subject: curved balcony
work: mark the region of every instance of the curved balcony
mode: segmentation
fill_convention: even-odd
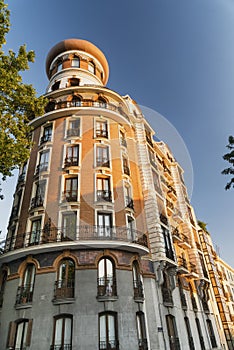
[[[61,101],[57,102],[53,101],[50,101],[45,108],[45,113],[47,113],[58,110],[62,109],[71,108],[78,108],[82,107],[87,108],[98,108],[105,109],[111,111],[117,112],[119,114],[123,116],[129,121],[129,119],[128,115],[124,112],[122,107],[114,104],[101,102],[97,101],[87,100],[79,101],[73,100],[75,101]]]
[[[46,228],[37,231],[37,240],[34,239],[34,232],[29,232],[18,234],[15,238],[14,246],[11,242],[11,238],[6,239],[4,251],[1,257],[1,261],[9,261],[14,256],[25,256],[25,248],[33,252],[33,253],[63,249],[65,248],[70,249],[84,248],[97,249],[109,248],[115,249],[126,250],[139,253],[141,255],[145,255],[149,252],[148,247],[147,236],[141,232],[124,226],[120,228],[116,226],[112,227],[84,225],[75,227],[71,225],[69,227],[59,228]]]

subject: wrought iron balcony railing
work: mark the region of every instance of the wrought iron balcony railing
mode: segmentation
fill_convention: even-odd
[[[106,340],[104,341],[100,340],[99,343],[99,350],[119,350],[119,342],[115,340],[110,340],[106,341]]]
[[[43,206],[43,200],[42,196],[38,195],[40,196],[36,196],[31,199],[31,202],[30,209],[34,209],[38,207]]]
[[[52,134],[47,134],[49,135],[43,135],[40,140],[40,145],[44,144],[42,143],[50,142],[52,138]]]
[[[147,236],[141,232],[137,230],[131,229],[131,235],[129,232],[129,228],[125,226],[121,227],[116,226],[110,227],[106,227],[99,225],[95,226],[87,225],[82,225],[80,226],[74,226],[58,228],[49,228],[47,227],[41,230],[37,230],[32,232],[29,232],[18,234],[14,237],[14,242],[12,241],[12,237],[6,238],[4,253],[14,250],[29,247],[33,245],[39,245],[60,242],[72,241],[77,242],[85,240],[94,240],[101,241],[103,240],[120,241],[131,243],[135,243],[148,248],[148,243]]]
[[[131,209],[134,210],[134,203],[132,198],[127,196],[125,199],[126,205],[126,207]]]
[[[67,130],[67,137],[78,136],[80,135],[80,128],[71,128]]]
[[[143,287],[142,282],[139,280],[134,280],[133,283],[134,295],[134,299],[140,299],[138,298],[142,299],[144,298]]]
[[[59,280],[55,282],[54,291],[54,300],[70,298],[74,298],[74,287],[75,283],[74,279],[70,279],[72,280]]]
[[[97,201],[106,201],[111,202],[112,200],[112,198],[111,191],[107,190],[97,190]]]
[[[148,346],[147,339],[143,338],[145,339],[139,339],[138,342],[138,346],[139,346],[138,350],[148,350]]]
[[[77,190],[67,190],[63,192],[62,197],[62,201],[73,202],[77,202]]]
[[[37,165],[35,175],[37,175],[41,172],[48,171],[48,162],[43,162],[45,163],[40,163],[42,164]]]
[[[95,131],[96,137],[108,138],[108,131],[104,129],[96,129]]]
[[[98,297],[110,297],[117,296],[117,290],[116,281],[115,277],[102,277],[97,279],[97,293]]]
[[[180,346],[179,338],[177,337],[175,337],[171,336],[170,338],[169,336],[170,350],[179,350],[181,349]]]
[[[123,166],[124,174],[125,174],[129,176],[130,174],[130,170],[128,166],[126,165]]]
[[[181,257],[178,257],[177,261],[178,259],[178,265],[179,267],[183,267],[184,269],[188,270],[188,264],[185,258]]]
[[[27,303],[31,303],[33,298],[33,285],[31,284],[25,284],[25,285],[18,287],[17,292],[16,299],[16,303],[14,304],[18,305]]]
[[[66,108],[78,107],[91,108],[89,107],[98,108],[104,108],[118,113],[125,117],[128,121],[129,119],[128,115],[124,112],[122,107],[120,106],[122,105],[116,105],[109,103],[105,103],[96,101],[88,100],[84,100],[82,101],[65,101],[53,102],[49,102],[48,107],[45,108],[45,112],[52,112],[52,111],[61,109]]]
[[[110,163],[108,158],[104,157],[97,157],[96,160],[96,166],[101,167],[110,167]]]
[[[72,345],[70,344],[64,344],[62,345],[52,345],[50,346],[50,350],[72,350]]]
[[[65,157],[64,164],[65,167],[76,166],[78,166],[78,157]]]

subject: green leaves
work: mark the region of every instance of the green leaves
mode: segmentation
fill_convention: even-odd
[[[47,101],[42,97],[37,98],[35,89],[31,85],[22,83],[21,72],[29,69],[29,62],[34,62],[35,55],[33,51],[27,52],[25,45],[20,46],[17,54],[11,50],[6,55],[2,48],[5,41],[5,36],[10,27],[9,11],[4,1],[0,0],[0,173],[3,180],[8,176],[12,176],[12,171],[26,161],[29,156],[32,144],[30,135],[31,129],[28,124],[28,121],[44,113],[44,108]]]
[[[234,138],[233,136],[229,136],[229,140],[228,138],[229,143],[226,147],[230,150],[231,150],[230,152],[225,154],[222,158],[231,164],[231,166],[227,168],[222,171],[222,174],[227,175],[234,175]],[[232,186],[234,189],[234,177],[232,177],[230,181],[226,184],[225,189],[227,190],[231,188]]]

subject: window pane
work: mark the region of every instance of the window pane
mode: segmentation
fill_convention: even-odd
[[[15,345],[16,349],[21,349],[21,343],[23,335],[24,325],[24,323],[22,322],[20,323],[19,323],[17,328],[16,343]]]
[[[106,317],[107,316],[104,315],[100,316],[99,321],[100,319],[100,342],[106,342]]]
[[[113,266],[112,262],[108,259],[104,259],[106,260],[106,273],[108,278],[111,277],[112,279],[113,275]]]
[[[64,331],[64,344],[66,345],[70,345],[71,343],[71,330],[72,322],[71,318],[65,318],[64,320],[65,324]]]
[[[105,259],[102,259],[99,261],[98,268],[98,276],[99,278],[103,278],[103,281],[104,283],[105,271],[104,265]]]
[[[113,315],[108,315],[108,338],[109,342],[113,345],[113,343],[115,340],[115,319]]]
[[[56,320],[55,340],[54,345],[61,345],[62,343],[62,331],[63,319],[61,318],[59,319]]]

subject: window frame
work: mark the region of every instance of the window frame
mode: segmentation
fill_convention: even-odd
[[[74,115],[66,119],[65,136],[65,138],[80,138],[81,136],[81,118]],[[70,126],[74,123],[75,125],[77,122],[77,126],[76,127],[72,127]]]
[[[109,139],[110,132],[109,131],[109,123],[107,119],[97,118],[96,117],[94,124],[94,138],[98,139],[100,138]]]
[[[111,311],[103,311],[105,312],[100,312],[98,315],[98,320],[99,346],[99,350],[117,350],[119,349],[118,332],[118,317],[117,312]],[[109,339],[110,329],[110,316],[113,321],[113,331],[114,339],[112,340]],[[104,324],[105,330],[104,328],[103,333],[105,333],[105,340],[101,340],[101,332],[102,334],[101,327],[101,322],[103,316],[104,318]],[[115,342],[114,347],[109,343],[111,342]],[[106,344],[101,344],[101,342],[103,342]]]
[[[110,146],[105,144],[95,144],[95,167],[104,167],[110,169],[111,169],[111,159],[110,150]],[[105,154],[106,152],[106,156]]]
[[[73,328],[73,315],[71,314],[65,313],[61,313],[63,314],[55,315],[53,318],[54,321],[53,326],[52,344],[50,348],[51,349],[57,349],[57,346],[60,346],[62,350],[64,347],[64,346],[68,345],[70,347],[66,347],[66,349],[72,349]],[[62,318],[62,326],[61,343],[59,344],[54,344],[57,342],[56,339],[56,330],[59,326],[56,325],[58,320],[61,320]],[[65,344],[65,336],[66,324],[66,320],[70,320],[71,323],[70,328],[70,344]]]
[[[108,256],[104,256],[98,261],[97,270],[97,296],[100,297],[116,297],[117,295],[116,274],[116,268],[114,260],[110,257]]]

